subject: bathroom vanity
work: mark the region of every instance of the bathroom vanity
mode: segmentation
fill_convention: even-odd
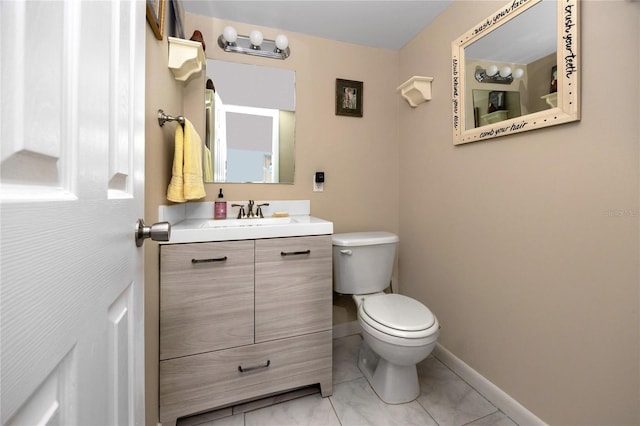
[[[305,215],[292,215],[289,221],[252,225],[250,221],[215,224],[205,219],[187,218],[173,226],[172,240],[160,246],[160,422],[173,425],[178,417],[214,409],[305,386],[319,384],[324,397],[332,394],[332,223]]]

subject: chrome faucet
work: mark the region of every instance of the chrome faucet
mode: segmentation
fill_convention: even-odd
[[[241,204],[231,204],[231,207],[238,207],[240,208],[238,212],[237,219],[248,218],[264,218],[262,207],[265,206],[269,206],[269,203],[258,204],[255,214],[253,210],[254,205],[256,205],[254,200],[248,200],[247,210],[245,214],[245,206]]]
[[[245,215],[244,205],[240,204],[233,204],[230,206],[235,207],[240,207],[240,210],[239,208],[237,219],[240,219],[246,216]]]
[[[254,211],[253,213],[254,200],[249,200],[248,203],[248,207],[246,216],[247,218],[251,218],[255,217]]]

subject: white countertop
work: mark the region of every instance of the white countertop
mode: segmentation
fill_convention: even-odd
[[[167,206],[161,206],[160,220],[167,220],[172,224],[170,241],[161,244],[168,244],[234,240],[325,235],[333,233],[333,223],[308,214],[308,201],[299,208],[289,202],[286,206],[290,214],[287,218],[271,218],[267,213],[283,210],[283,205],[277,202],[271,202],[271,211],[265,210],[265,219],[236,219],[231,216],[226,219],[218,220],[213,220],[208,212],[212,209],[212,203],[193,203],[201,205],[195,206],[189,206],[186,210],[207,212],[205,215],[188,213],[183,215],[177,206],[168,206],[173,211],[168,211]]]
[[[165,244],[235,240],[303,236],[333,234],[333,223],[311,216],[290,216],[292,222],[271,224],[251,225],[252,219],[242,219],[247,225],[241,225],[225,227],[207,227],[208,219],[188,219],[176,224],[172,225],[170,241],[163,243]]]

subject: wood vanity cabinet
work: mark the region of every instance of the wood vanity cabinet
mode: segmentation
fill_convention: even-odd
[[[162,423],[174,424],[178,417],[215,409],[267,395],[309,385],[320,384],[322,396],[329,396],[332,392],[332,257],[331,235],[163,245],[160,250],[160,417]]]

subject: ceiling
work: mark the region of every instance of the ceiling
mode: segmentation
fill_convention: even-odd
[[[282,1],[260,0],[256,1],[234,0],[221,1],[215,0],[182,0],[184,10],[190,13],[251,24],[368,46],[393,50],[398,50],[413,38],[451,4],[453,0],[358,0],[354,1],[320,0],[294,0]]]

